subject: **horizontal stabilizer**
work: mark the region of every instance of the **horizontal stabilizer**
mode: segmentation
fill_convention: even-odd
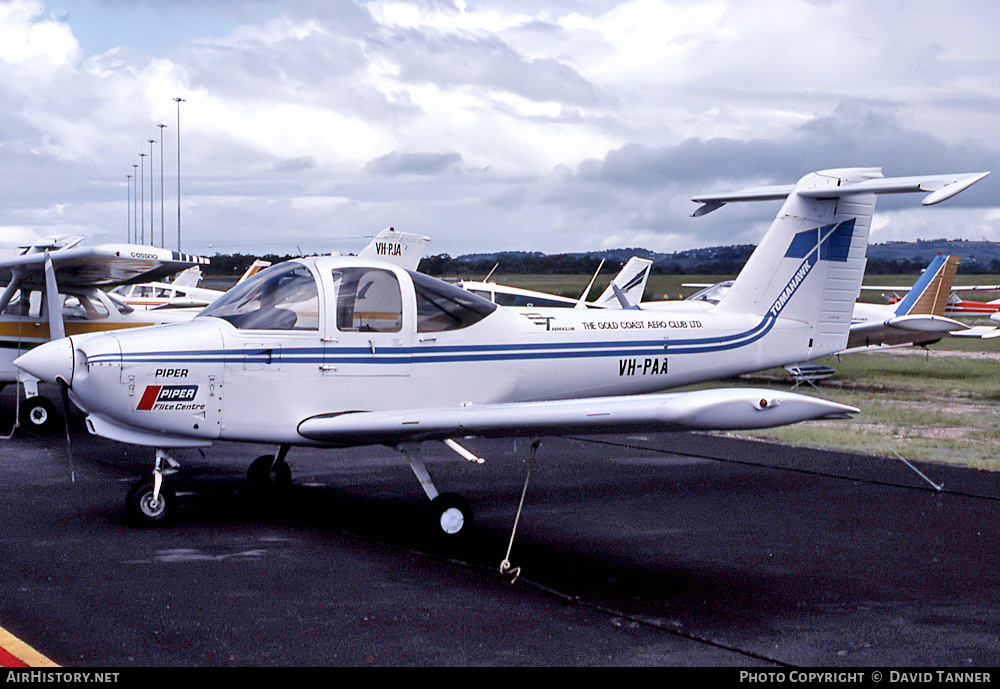
[[[914,332],[937,333],[945,333],[969,329],[968,325],[946,317],[927,314],[917,314],[890,318],[884,324],[890,327]]]
[[[971,327],[967,330],[955,331],[950,333],[952,336],[961,337],[983,339],[992,339],[1000,337],[1000,329],[995,326],[989,326],[984,325],[980,326],[975,326]]]
[[[832,199],[861,194],[876,194],[930,192],[922,201],[922,205],[932,205],[952,197],[971,186],[989,174],[989,172],[886,178],[882,178],[879,170],[873,168],[870,172],[870,179],[837,186],[820,185],[813,189],[799,189],[798,194],[804,198],[817,199]],[[754,188],[734,193],[702,195],[691,199],[703,205],[692,214],[696,217],[706,215],[728,203],[785,199],[794,190],[792,185]],[[817,173],[821,176],[837,176],[842,171],[831,170]]]
[[[859,411],[853,407],[792,392],[735,388],[635,396],[467,406],[455,408],[397,411],[351,412],[316,416],[302,421],[297,430],[304,438],[333,445],[392,444],[409,441],[440,440],[462,436],[496,437],[501,436],[563,435],[581,433],[642,432],[688,430],[740,430],[766,428],[822,418],[844,418]]]

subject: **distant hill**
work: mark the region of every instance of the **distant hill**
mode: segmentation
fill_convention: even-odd
[[[563,274],[593,273],[602,259],[611,264],[623,263],[633,256],[652,259],[656,274],[732,274],[739,271],[754,249],[755,245],[730,245],[704,248],[671,253],[659,253],[640,248],[625,248],[588,252],[548,255],[540,252],[518,251],[469,254],[456,257],[441,254],[424,257],[420,264],[421,271],[432,275],[445,276],[474,276],[481,279],[496,266],[499,273]],[[938,252],[961,257],[959,272],[965,274],[1000,274],[1000,242],[935,239],[915,242],[890,242],[869,245],[867,272],[871,274],[918,274]],[[240,275],[252,261],[253,256],[216,254],[205,275]],[[293,256],[262,256],[274,264]]]
[[[628,248],[579,253],[548,255],[537,252],[502,252],[465,255],[453,258],[445,254],[424,259],[420,268],[432,274],[478,273],[485,275],[496,265],[501,273],[591,273],[602,259],[614,263],[623,263],[633,255],[654,260],[654,272],[665,274],[717,274],[738,272],[753,251],[755,245],[731,245],[710,247],[671,253],[659,253],[639,248]],[[1000,242],[936,239],[916,242],[890,242],[869,245],[867,273],[876,274],[914,274],[920,272],[938,252],[958,256],[962,259],[958,272],[970,274],[1000,274]]]

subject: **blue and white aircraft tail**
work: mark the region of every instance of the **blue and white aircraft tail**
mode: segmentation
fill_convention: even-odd
[[[885,178],[878,168],[849,168],[822,171],[807,175],[792,187],[771,187],[723,195],[705,195],[693,199],[703,204],[694,215],[703,215],[731,202],[784,199],[784,204],[764,238],[716,308],[718,312],[752,314],[762,317],[765,323],[777,318],[799,321],[811,325],[806,361],[832,354],[844,349],[851,326],[855,303],[859,295],[866,262],[866,252],[876,196],[883,193],[930,192],[922,204],[931,205],[952,197],[989,173],[895,178]]]

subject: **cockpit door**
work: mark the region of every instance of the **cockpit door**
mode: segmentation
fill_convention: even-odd
[[[330,270],[334,299],[327,301],[327,308],[335,311],[327,320],[323,371],[326,376],[405,376],[410,375],[412,335],[412,324],[405,324],[402,293],[396,273],[383,268],[341,267]]]

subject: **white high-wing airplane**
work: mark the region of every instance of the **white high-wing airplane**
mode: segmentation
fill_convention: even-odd
[[[579,299],[575,299],[537,291],[503,285],[488,281],[462,281],[455,283],[460,287],[499,305],[505,306],[599,308],[628,308],[640,303],[647,282],[652,261],[648,259],[632,256],[600,296],[594,302],[586,300],[597,273]]]
[[[154,282],[122,285],[110,290],[128,305],[136,309],[193,308],[202,309],[223,295],[225,291],[198,286],[202,278],[199,266],[195,266],[177,275],[176,279],[170,282]],[[236,283],[242,282],[272,264],[267,261],[256,259],[252,263]]]
[[[58,417],[55,406],[50,400],[38,393],[37,379],[24,373],[13,365],[14,359],[39,344],[68,335],[139,327],[191,319],[190,315],[135,310],[102,288],[159,279],[194,266],[208,264],[208,259],[142,245],[108,244],[86,247],[78,246],[83,237],[63,235],[45,238],[24,250],[20,255],[0,261],[0,267],[11,270],[12,278],[0,296],[0,387],[17,381],[23,384],[26,397],[19,405],[18,421],[22,427],[42,432],[52,429]]]
[[[216,439],[277,444],[278,452],[255,459],[246,476],[252,487],[291,480],[284,457],[292,445],[338,447],[381,443],[403,451],[430,500],[440,533],[460,534],[472,523],[471,507],[462,499],[438,492],[414,447],[425,440],[440,440],[466,459],[479,459],[453,439],[465,437],[714,429],[764,428],[818,418],[842,418],[856,408],[787,391],[720,389],[652,394],[665,389],[824,356],[844,348],[864,270],[867,241],[877,192],[931,191],[924,204],[940,201],[967,187],[982,175],[883,179],[880,170],[859,168],[812,173],[784,192],[782,209],[728,294],[715,308],[701,313],[633,310],[500,307],[447,283],[386,263],[358,257],[319,257],[293,260],[270,268],[232,290],[189,323],[129,332],[71,337],[36,348],[15,363],[41,380],[62,382],[96,435],[158,449],[152,478],[139,481],[127,496],[128,511],[136,519],[155,524],[173,512],[175,494],[164,477],[178,468],[169,448],[209,446]],[[703,197],[716,208],[744,194]]]

